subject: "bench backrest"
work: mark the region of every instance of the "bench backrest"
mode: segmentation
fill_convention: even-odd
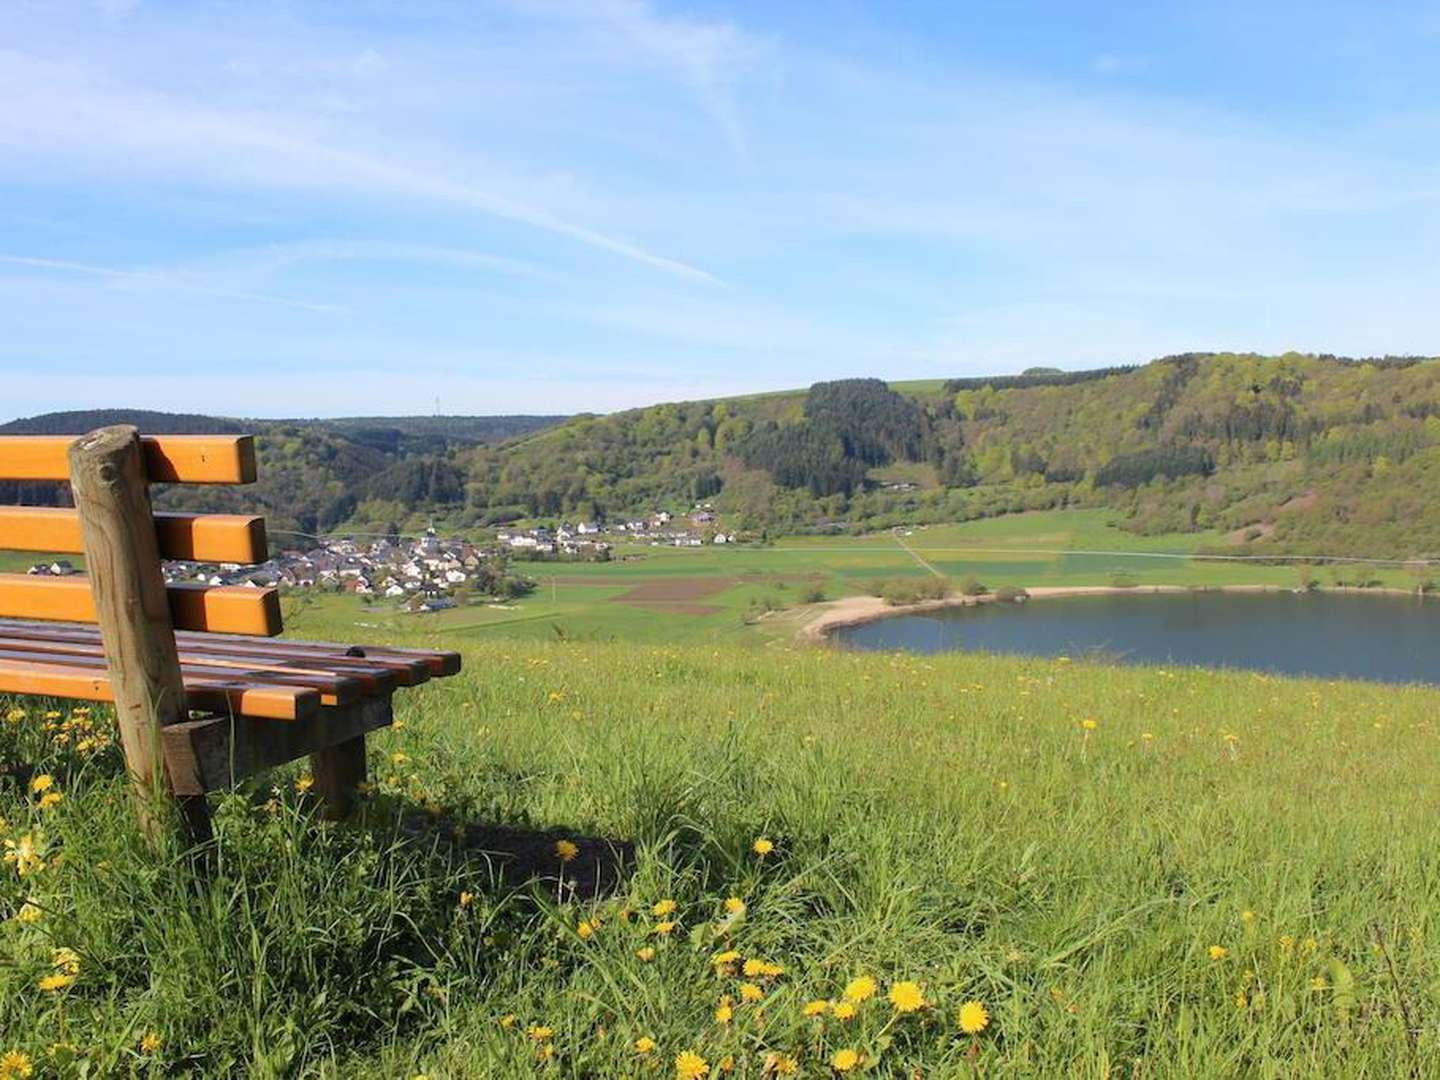
[[[250,435],[142,436],[144,471],[150,484],[246,484],[256,480],[255,442]],[[261,517],[213,514],[155,513],[153,518],[159,558],[205,562],[248,564],[263,562],[268,556],[265,525]],[[278,594],[273,588],[172,583],[165,587],[174,629],[271,636],[283,629]],[[97,622],[95,603],[87,577],[0,573],[0,618]],[[0,506],[0,549],[61,554],[85,552],[80,515],[76,509]],[[0,436],[0,480],[61,482],[70,480],[69,449],[79,436]]]

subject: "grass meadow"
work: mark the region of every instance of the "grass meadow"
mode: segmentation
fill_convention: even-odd
[[[831,600],[864,592],[875,580],[942,576],[955,585],[972,576],[991,588],[1126,584],[1206,587],[1255,584],[1294,586],[1300,579],[1294,566],[1194,560],[1190,556],[1199,546],[1220,544],[1220,534],[1199,533],[1138,537],[1114,527],[1112,511],[1081,510],[1032,513],[858,537],[791,537],[767,546],[620,547],[615,561],[604,563],[517,563],[515,568],[539,582],[533,595],[502,605],[471,605],[433,615],[403,616],[391,603],[364,605],[351,596],[307,595],[286,618],[296,633],[334,638],[381,630],[390,634],[411,632],[418,622],[450,643],[506,639],[785,644],[796,627],[774,613],[799,606],[815,590]],[[1416,582],[1403,571],[1381,570],[1372,575],[1385,584],[1414,589]],[[1330,571],[1320,567],[1315,576],[1328,585]],[[669,598],[654,595],[656,588],[669,583]]]
[[[371,739],[372,791],[357,822],[337,826],[317,821],[301,765],[219,800],[211,872],[201,876],[181,850],[149,856],[134,830],[107,718],[20,700],[0,703],[0,1056],[0,1075],[517,1077],[1422,1076],[1440,1073],[1440,851],[1434,842],[1439,691],[1195,671],[956,655],[929,658],[693,643],[463,640],[464,674],[402,695],[397,728]],[[535,831],[559,875],[570,838],[588,854],[609,838],[635,844],[615,888],[589,900],[567,900],[559,888],[500,883],[483,852],[447,841],[472,820]]]

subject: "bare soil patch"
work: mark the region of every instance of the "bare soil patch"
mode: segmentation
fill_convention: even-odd
[[[728,589],[737,583],[733,578],[708,576],[659,579],[644,582],[617,596],[611,597],[611,601],[663,612],[697,615],[707,615],[723,610],[717,606],[699,603]]]

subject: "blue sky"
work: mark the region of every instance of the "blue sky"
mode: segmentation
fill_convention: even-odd
[[[0,419],[54,409],[119,405],[262,416],[605,411],[643,403],[790,387],[850,375],[916,378],[1133,362],[1188,349],[1314,350],[1360,355],[1440,351],[1440,9],[1436,4],[667,2],[663,0],[482,0],[315,3],[4,0],[0,5]]]

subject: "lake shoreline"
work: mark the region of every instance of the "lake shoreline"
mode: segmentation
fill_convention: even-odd
[[[1027,589],[1024,601],[1001,601],[992,593],[975,596],[955,596],[900,605],[893,605],[876,596],[854,596],[807,606],[798,613],[801,622],[795,633],[797,642],[812,645],[829,645],[833,632],[900,616],[926,614],[944,610],[1003,602],[1009,603],[1091,596],[1171,595],[1197,593],[1264,594],[1292,593],[1298,591],[1291,586],[1259,584],[1210,586],[1158,585],[1120,586],[1043,586]],[[1408,597],[1417,595],[1414,590],[1383,587],[1366,589],[1321,588],[1315,591],[1338,595],[1384,595]]]

